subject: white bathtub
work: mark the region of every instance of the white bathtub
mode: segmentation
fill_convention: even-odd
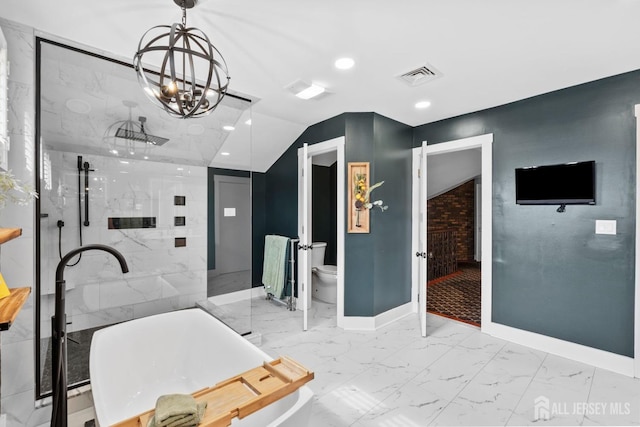
[[[191,393],[258,366],[272,358],[213,317],[200,309],[189,309],[141,318],[106,328],[94,333],[91,345],[90,360],[90,376],[97,424],[105,427],[132,417],[155,407],[156,400],[160,395],[174,393]],[[298,427],[307,425],[310,417],[313,393],[308,387],[304,386],[299,390],[243,419],[234,419],[232,426],[285,426]]]

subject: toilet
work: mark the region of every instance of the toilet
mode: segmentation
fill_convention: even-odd
[[[323,242],[314,242],[312,245],[312,297],[323,302],[334,304],[337,302],[337,267],[334,265],[325,265],[324,262],[327,243]]]

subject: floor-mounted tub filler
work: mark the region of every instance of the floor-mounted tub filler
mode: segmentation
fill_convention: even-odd
[[[200,309],[188,309],[134,320],[99,330],[93,336],[90,357],[90,376],[97,424],[106,427],[134,417],[155,407],[157,398],[162,395],[178,393],[189,394],[211,386],[273,360],[270,356],[234,332],[218,320]],[[302,386],[296,391],[241,419],[234,419],[232,425],[257,427],[274,426],[307,426],[310,417],[313,393],[308,387]]]

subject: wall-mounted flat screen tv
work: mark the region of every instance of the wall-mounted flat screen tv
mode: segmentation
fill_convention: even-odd
[[[584,204],[595,204],[595,161],[584,161],[553,165],[549,165],[521,168],[515,169],[516,195],[516,203],[534,205],[541,204],[545,205]]]

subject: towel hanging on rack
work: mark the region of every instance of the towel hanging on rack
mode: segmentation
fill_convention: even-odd
[[[283,298],[286,278],[286,271],[288,255],[288,246],[289,238],[276,235],[265,235],[265,244],[262,283],[265,287],[265,291],[273,295],[279,299]]]

